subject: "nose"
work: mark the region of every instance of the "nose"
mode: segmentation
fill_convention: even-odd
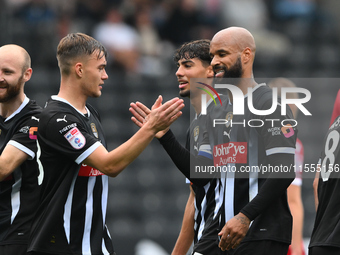
[[[179,66],[176,72],[176,76],[178,77],[182,77],[183,75],[183,68],[180,66]]]
[[[218,57],[216,56],[214,56],[211,61],[211,66],[213,67],[219,64],[220,63]]]
[[[108,75],[105,69],[104,69],[102,77],[102,80],[104,80],[108,79]]]

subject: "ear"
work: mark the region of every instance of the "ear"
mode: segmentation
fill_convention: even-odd
[[[29,81],[32,75],[33,70],[31,69],[33,68],[29,68],[24,72],[23,77],[23,78],[25,82]]]
[[[75,72],[78,77],[82,77],[83,75],[83,67],[82,63],[78,62],[79,63],[76,63],[74,67],[75,67]]]
[[[207,78],[213,78],[214,77],[214,73],[212,65],[208,65],[210,66],[207,68]]]
[[[246,64],[250,61],[251,61],[253,57],[252,57],[253,55],[252,50],[248,47],[244,49],[242,53],[242,61],[245,65]]]

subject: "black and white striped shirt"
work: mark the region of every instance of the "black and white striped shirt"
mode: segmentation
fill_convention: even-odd
[[[268,116],[257,116],[248,109],[247,94],[244,99],[244,115],[233,115],[233,105],[230,103],[221,107],[216,107],[209,113],[208,128],[209,136],[212,143],[214,159],[214,165],[226,166],[222,174],[224,197],[224,211],[222,215],[221,226],[240,212],[244,213],[252,222],[249,230],[243,241],[269,240],[290,243],[291,239],[292,218],[288,206],[285,190],[293,179],[289,175],[286,179],[268,178],[268,174],[263,174],[257,170],[271,163],[271,157],[276,158],[276,154],[290,159],[286,162],[279,162],[283,164],[294,163],[295,143],[297,131],[295,127],[291,127],[288,131],[280,125],[283,119],[294,119],[288,109],[288,116],[281,116],[280,105],[277,107],[276,111]],[[254,108],[258,110],[268,110],[272,104],[272,90],[264,84],[259,84],[253,90],[253,100]],[[213,119],[227,120],[223,124],[212,126]],[[277,121],[268,121],[264,119],[276,119]],[[295,125],[288,121],[284,124]],[[260,120],[264,121],[251,121],[249,126],[249,120]],[[268,187],[274,188],[268,191]]]
[[[43,174],[42,181],[42,195],[38,211],[33,223],[29,246],[29,251],[45,252],[55,254],[85,254],[89,255],[114,254],[111,238],[105,223],[108,195],[108,176],[104,175],[96,169],[82,164],[85,159],[97,148],[102,144],[105,146],[105,141],[98,113],[89,105],[87,105],[87,115],[82,114],[66,101],[54,95],[43,111],[40,119],[38,140],[39,148],[41,154],[39,158],[40,170]]]
[[[38,204],[39,195],[38,176],[39,173],[37,164],[35,160],[37,149],[36,140],[37,134],[38,120],[41,109],[35,102],[25,97],[24,101],[18,109],[10,116],[4,119],[0,116],[0,152],[2,153],[7,144],[9,144],[24,152],[30,157],[16,169],[4,180],[0,182],[0,245],[27,244],[31,223],[35,211]]]

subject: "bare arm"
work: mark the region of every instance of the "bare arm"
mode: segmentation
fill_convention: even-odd
[[[8,144],[3,151],[0,157],[0,181],[2,181],[9,175],[19,166],[26,160],[27,160],[29,156],[24,152],[12,145]]]
[[[148,117],[148,121],[127,141],[115,149],[109,152],[102,146],[98,147],[95,151],[86,158],[83,163],[97,169],[107,175],[115,177],[134,160],[138,157],[141,152],[146,148],[158,131],[165,129],[169,126],[182,114],[180,110],[184,107],[183,100],[176,98],[171,100],[151,111]],[[155,104],[161,104],[162,98],[158,97]]]
[[[301,255],[302,253],[302,245],[301,247],[303,232],[303,224],[304,212],[303,205],[301,197],[301,187],[293,184],[289,186],[287,190],[288,202],[293,218],[293,225],[292,240],[291,244],[292,252],[295,255]]]
[[[319,202],[318,197],[318,187],[320,172],[320,168],[318,168],[318,171],[316,173],[315,178],[313,182],[314,197],[315,203],[315,208],[317,212]]]
[[[193,192],[191,185],[190,188],[190,193],[185,209],[181,230],[171,255],[186,255],[193,241],[194,237],[194,216],[195,212],[194,201],[195,197],[194,190]]]

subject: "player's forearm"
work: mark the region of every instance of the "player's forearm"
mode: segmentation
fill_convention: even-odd
[[[194,197],[195,197],[193,192],[192,189],[186,205],[181,229],[180,233],[173,250],[171,254],[172,255],[186,255],[193,241],[194,237],[194,214],[195,210],[194,205]]]
[[[11,145],[7,145],[3,151],[0,157],[0,181],[2,181],[5,179],[19,166],[28,158],[28,155],[22,151]]]
[[[289,204],[290,208],[293,218],[293,224],[292,239],[292,243],[291,243],[293,251],[301,251],[302,247],[301,246],[302,241],[303,225],[303,208],[302,203],[296,203],[292,204]]]
[[[112,151],[108,152],[102,146],[96,149],[84,162],[86,164],[96,168],[103,173],[109,176],[114,177],[124,170],[127,166],[135,160],[148,145],[152,140],[156,132],[151,128],[146,125],[139,130],[127,141]]]
[[[285,173],[284,176],[274,173],[270,175],[266,180],[253,200],[246,205],[241,211],[244,214],[251,220],[253,220],[260,214],[274,201],[280,198],[284,194],[291,183],[294,180],[295,174],[294,172],[290,173]],[[282,165],[285,166],[289,166],[294,164],[294,154],[277,154],[274,156],[269,156],[269,164],[273,166],[278,166]]]
[[[195,165],[204,166],[213,166],[213,161],[207,157],[201,156],[196,157],[193,155],[185,148],[179,143],[171,131],[170,129],[163,137],[159,140],[163,147],[166,151],[176,166],[184,175],[187,178],[193,183],[198,186],[203,186],[207,184],[211,179],[215,177],[215,176],[210,175],[209,178],[192,178],[190,173],[195,171]]]
[[[303,205],[301,197],[301,187],[296,185],[290,185],[287,191],[288,202],[291,212],[293,219],[292,245],[293,249],[294,250],[301,250],[302,235],[303,227],[303,213],[304,215]]]
[[[314,197],[315,205],[315,209],[317,212],[319,202],[318,197],[318,186],[320,173],[320,169],[318,169],[318,171],[316,173],[315,178],[313,182],[313,189]]]

